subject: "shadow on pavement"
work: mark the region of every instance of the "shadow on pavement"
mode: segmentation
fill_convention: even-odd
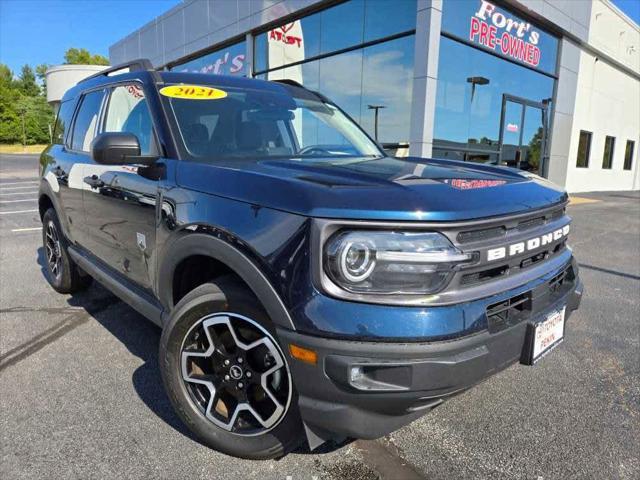
[[[66,300],[71,307],[80,307],[84,309],[82,321],[74,322],[74,325],[86,322],[85,312],[100,324],[116,338],[134,355],[145,362],[132,374],[132,382],[138,396],[153,413],[181,434],[197,442],[201,443],[184,425],[174,411],[164,389],[158,364],[158,352],[161,330],[130,307],[125,304],[96,281],[86,290],[72,295]],[[342,442],[327,442],[311,453],[305,442],[291,453],[304,455],[313,454],[313,455],[330,453],[343,447],[354,440],[349,439]],[[46,278],[48,272],[45,257],[44,248],[40,247],[37,252],[37,261],[40,266],[42,275]],[[122,310],[116,313],[114,309]]]
[[[159,328],[122,302],[118,298],[96,281],[86,290],[72,295],[66,300],[70,306],[82,308],[125,346],[131,354],[141,359],[144,363],[132,374],[132,382],[138,396],[152,412],[180,433],[191,439],[198,441],[184,425],[174,411],[164,390],[158,364],[158,350],[161,333]],[[47,271],[44,250],[41,246],[37,253],[37,260],[46,279]],[[120,310],[117,314],[114,309]]]

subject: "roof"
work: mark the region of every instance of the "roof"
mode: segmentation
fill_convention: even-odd
[[[116,66],[99,73],[80,82],[66,92],[62,101],[66,101],[77,96],[84,91],[117,82],[137,81],[150,81],[157,84],[176,84],[180,83],[231,88],[259,90],[266,90],[276,92],[283,92],[287,88],[281,83],[236,76],[216,75],[200,73],[194,73],[146,70],[137,70],[116,74],[108,75],[108,73],[127,68],[126,66]]]

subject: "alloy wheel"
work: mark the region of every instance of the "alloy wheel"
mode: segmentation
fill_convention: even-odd
[[[291,400],[292,390],[290,374],[283,354],[273,337],[261,325],[246,317],[232,313],[217,313],[202,318],[189,330],[183,342],[181,352],[181,372],[183,381],[191,399],[202,413],[216,426],[235,434],[249,436],[261,435],[274,428],[286,414]]]
[[[60,241],[56,226],[53,221],[49,221],[46,226],[45,235],[45,246],[48,266],[51,273],[55,278],[60,278],[62,267],[62,257]]]

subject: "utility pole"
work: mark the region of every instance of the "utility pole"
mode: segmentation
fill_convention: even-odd
[[[23,142],[23,148],[26,148],[26,132],[25,119],[26,109],[24,106],[21,110],[22,118]]]
[[[368,105],[368,109],[373,110],[374,110],[374,138],[377,142],[378,140],[378,124],[379,110],[387,107],[383,105]]]

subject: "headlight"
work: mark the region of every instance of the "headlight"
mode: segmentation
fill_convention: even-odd
[[[472,255],[463,253],[452,245],[446,237],[438,233],[430,232],[424,233],[365,230],[339,232],[328,240],[324,249],[324,268],[327,275],[337,286],[349,292],[363,294],[432,294],[443,288],[457,264],[472,261]]]

